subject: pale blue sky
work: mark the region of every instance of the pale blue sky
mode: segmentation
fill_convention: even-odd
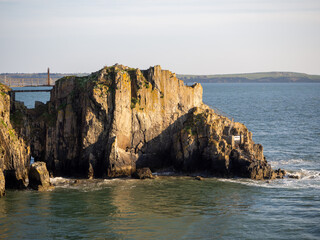
[[[176,73],[195,74],[210,74],[270,71],[290,71],[320,74],[320,0],[123,0],[0,0],[0,72],[45,72],[48,66],[52,72],[90,72],[98,70],[104,66],[119,63],[129,66],[144,69],[154,65],[159,65]]]

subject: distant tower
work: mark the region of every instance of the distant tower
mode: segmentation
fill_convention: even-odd
[[[50,69],[48,68],[47,72],[48,76],[47,81],[47,85],[50,86]]]

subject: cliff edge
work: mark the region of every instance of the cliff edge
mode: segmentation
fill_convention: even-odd
[[[36,133],[31,135],[31,149],[36,161],[45,161],[49,171],[55,175],[81,176],[90,178],[97,177],[110,177],[131,176],[137,169],[148,167],[153,171],[172,167],[178,172],[184,173],[205,172],[210,175],[231,177],[230,176],[248,177],[254,179],[270,179],[282,176],[282,171],[274,172],[263,156],[263,150],[262,146],[252,141],[252,135],[243,124],[234,122],[227,118],[217,114],[202,102],[202,88],[199,83],[188,87],[172,73],[157,66],[144,70],[130,68],[120,65],[115,65],[111,67],[106,67],[86,77],[65,77],[57,81],[51,93],[51,98],[49,104],[38,106],[31,117],[31,132]]]
[[[10,89],[4,85],[0,84],[0,196],[2,191],[4,194],[4,184],[8,188],[25,188],[28,183],[28,171],[30,160],[30,148],[25,142],[22,137],[19,136],[13,127],[10,121],[10,98],[9,93]]]

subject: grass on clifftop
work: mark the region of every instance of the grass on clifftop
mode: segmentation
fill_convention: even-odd
[[[3,97],[4,96],[6,95],[6,91],[7,92],[11,89],[9,87],[1,83],[0,84],[0,93]]]

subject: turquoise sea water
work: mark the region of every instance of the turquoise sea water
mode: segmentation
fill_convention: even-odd
[[[284,168],[301,179],[285,179],[268,182],[243,179],[219,179],[215,178],[197,181],[187,177],[160,177],[155,180],[133,180],[129,179],[99,180],[76,183],[71,179],[56,178],[52,179],[57,188],[51,192],[19,191],[8,190],[6,198],[0,198],[0,239],[213,239],[320,239],[320,84],[204,84],[204,102],[216,108],[220,112],[245,124],[253,132],[254,140],[263,145],[266,158],[274,168]]]
[[[23,93],[19,92],[15,94],[16,96],[16,101],[20,101],[24,102],[26,107],[29,108],[34,108],[35,106],[35,101],[40,101],[44,103],[45,103],[50,100],[50,94],[49,92],[25,93]],[[50,86],[47,87],[15,87],[11,89],[16,90],[40,90],[38,89],[45,90],[49,90],[53,88]]]

